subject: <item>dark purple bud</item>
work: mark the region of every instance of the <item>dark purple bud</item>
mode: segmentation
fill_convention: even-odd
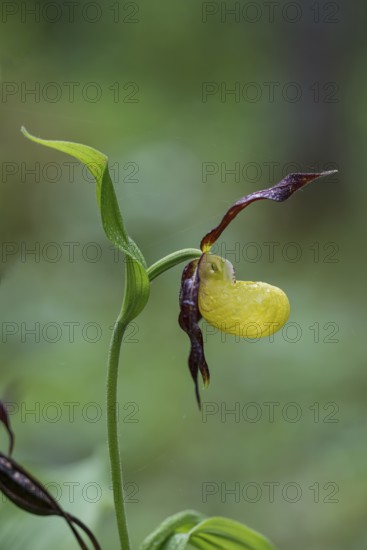
[[[9,456],[11,455],[13,450],[14,444],[14,434],[11,427],[10,422],[9,416],[4,402],[0,400],[0,421],[4,426],[8,434],[9,438]]]
[[[0,452],[0,491],[17,506],[25,511],[36,515],[45,516],[56,515],[64,518],[67,522],[82,550],[88,550],[88,547],[83,540],[74,526],[74,524],[81,528],[88,537],[93,546],[94,550],[101,550],[99,544],[91,531],[77,518],[63,511],[58,503],[41,483],[28,472],[19,465],[10,455],[12,451],[14,440],[14,436],[11,428],[8,414],[4,403],[0,400],[0,420],[5,426],[10,438],[10,446],[9,457]]]

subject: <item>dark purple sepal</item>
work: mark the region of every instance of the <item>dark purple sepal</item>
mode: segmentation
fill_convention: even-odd
[[[180,305],[179,323],[181,328],[187,333],[190,339],[191,346],[188,363],[191,374],[195,384],[195,393],[199,408],[201,408],[201,402],[198,384],[198,373],[200,372],[205,386],[209,385],[210,375],[204,352],[203,338],[199,323],[201,316],[198,304],[199,286],[200,284],[198,267],[201,259],[189,263],[184,269],[182,276],[179,301]]]
[[[338,170],[331,170],[318,173],[293,173],[288,175],[277,184],[269,188],[252,193],[238,200],[229,208],[219,224],[203,237],[200,245],[202,252],[208,252],[213,244],[214,244],[225,229],[237,215],[240,211],[253,202],[258,200],[267,199],[279,202],[285,201],[295,192],[313,180],[333,174]]]

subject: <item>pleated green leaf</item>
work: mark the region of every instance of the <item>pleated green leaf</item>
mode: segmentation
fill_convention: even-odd
[[[140,550],[185,550],[188,546],[197,548],[200,550],[277,550],[267,539],[257,532],[238,522],[226,518],[216,517],[206,519],[198,513],[190,511],[186,511],[166,519],[141,545]]]
[[[226,518],[218,517],[214,517],[205,520],[195,527],[190,532],[190,544],[202,550],[220,548],[224,548],[227,550],[275,550],[275,548],[267,539],[257,532],[238,522]]]

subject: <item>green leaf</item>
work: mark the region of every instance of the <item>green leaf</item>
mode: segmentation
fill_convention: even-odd
[[[164,550],[185,550],[188,544],[189,538],[189,533],[177,533],[172,536],[167,542],[164,546]]]
[[[147,272],[140,262],[127,256],[126,259],[126,279],[124,303],[123,309],[121,315],[125,322],[128,323],[138,316],[139,314],[144,308],[149,298],[150,288],[150,284]]]
[[[129,322],[139,314],[147,303],[149,296],[150,285],[144,257],[137,245],[129,236],[125,228],[108,168],[108,158],[101,152],[85,145],[66,141],[45,140],[32,135],[22,126],[21,132],[29,139],[40,144],[68,154],[84,163],[96,180],[96,189],[97,201],[100,211],[104,231],[109,240],[126,255],[127,292],[124,313],[125,322]]]
[[[190,510],[186,510],[165,519],[154,532],[147,537],[140,546],[139,550],[173,550],[175,547],[175,540],[182,540],[182,536],[173,540],[172,547],[166,546],[166,542],[169,546],[170,541],[178,534],[180,535],[184,534],[186,542],[184,548],[187,546],[187,534],[194,527],[202,521],[204,517],[195,511]]]
[[[103,227],[106,235],[117,248],[146,267],[146,263],[141,252],[135,243],[128,235],[124,226],[111,179],[108,169],[108,160],[107,156],[97,150],[85,145],[66,141],[47,140],[35,137],[22,127],[21,132],[29,139],[40,144],[66,153],[84,163],[96,180],[96,186],[97,202],[100,209]]]
[[[257,532],[238,522],[226,518],[218,517],[213,517],[202,522],[191,530],[190,535],[190,544],[200,549],[213,548],[220,548],[224,547],[228,550],[275,550],[274,546],[265,538]],[[201,543],[205,543],[204,547]]]
[[[147,538],[140,547],[140,550],[185,550],[189,545],[203,550],[277,550],[267,539],[257,532],[238,522],[226,518],[216,517],[205,519],[197,513],[188,511],[169,518],[162,523],[160,527]]]

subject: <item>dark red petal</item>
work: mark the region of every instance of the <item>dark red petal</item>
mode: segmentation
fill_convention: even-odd
[[[207,363],[205,357],[202,333],[198,323],[200,322],[201,316],[198,305],[198,296],[200,283],[198,266],[200,261],[194,260],[185,267],[183,272],[182,277],[179,301],[180,305],[179,323],[181,328],[188,334],[191,344],[189,359],[189,368],[195,384],[195,393],[199,408],[201,408],[201,402],[198,384],[198,374],[200,370],[204,384],[207,386],[210,380],[210,375]]]
[[[223,231],[236,216],[240,211],[253,202],[258,200],[267,199],[279,202],[285,201],[296,191],[308,183],[315,179],[333,174],[338,170],[332,170],[319,173],[293,173],[288,175],[282,180],[274,186],[267,189],[254,192],[240,199],[230,207],[222,219],[218,226],[205,235],[201,242],[201,250],[205,252],[209,251],[211,246],[215,243]]]

